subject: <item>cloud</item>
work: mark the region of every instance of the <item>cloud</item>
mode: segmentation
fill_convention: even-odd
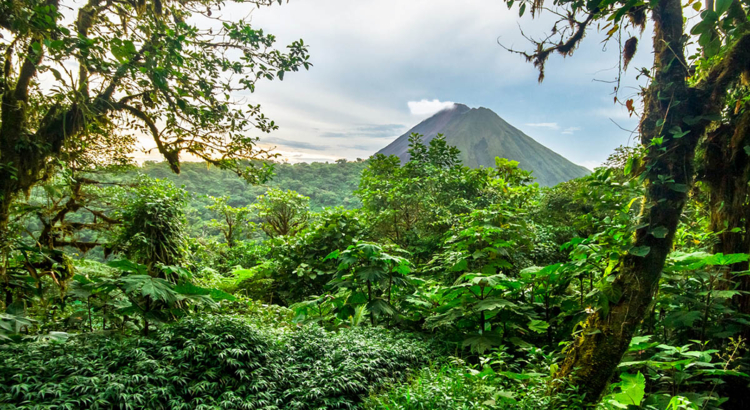
[[[607,35],[593,30],[577,50],[575,58],[550,57],[545,83],[537,85],[537,71],[521,57],[508,53],[497,44],[499,38],[504,45],[526,50],[530,45],[520,32],[517,22],[530,37],[544,36],[557,18],[547,13],[533,20],[527,15],[522,19],[503,2],[439,0],[326,0],[321,2],[294,1],[278,6],[258,8],[252,12],[252,25],[276,36],[279,49],[302,38],[310,51],[311,70],[288,74],[283,81],[261,81],[254,93],[241,93],[248,103],[262,104],[263,112],[281,127],[271,135],[284,140],[279,145],[297,141],[331,147],[331,151],[284,148],[290,151],[304,151],[317,155],[343,156],[352,159],[363,156],[364,151],[350,147],[372,144],[373,152],[389,141],[388,131],[366,133],[363,124],[405,124],[407,129],[454,101],[490,108],[514,126],[545,121],[564,121],[558,129],[523,127],[534,132],[534,139],[576,162],[606,157],[615,147],[627,143],[629,137],[608,120],[612,117],[594,111],[611,105],[611,84],[602,82],[591,82],[593,78],[607,80],[617,76],[617,70],[601,71],[616,66],[620,56],[616,47],[603,54],[600,42]],[[222,7],[222,14],[229,18],[248,15],[248,5],[240,2]],[[571,121],[583,128],[574,134],[576,142],[587,145],[586,151],[571,143],[572,136],[561,134]],[[647,80],[633,81],[630,73],[623,77],[622,90],[637,90]],[[650,54],[638,52],[631,67],[650,66]],[[391,138],[407,131],[392,129]],[[649,38],[651,31],[648,27],[642,38]],[[555,113],[547,118],[539,113]]]
[[[280,138],[272,137],[268,137],[266,138],[261,138],[259,142],[262,144],[280,145],[293,148],[305,149],[319,151],[325,151],[329,149],[328,146],[311,143],[300,141],[296,141],[288,140]]]
[[[340,158],[339,156],[334,156],[322,154],[315,153],[311,153],[295,151],[287,151],[279,150],[275,153],[277,153],[281,155],[274,160],[281,162],[296,163],[307,162],[305,163],[318,162],[332,162]]]
[[[556,123],[552,122],[548,123],[547,122],[543,123],[527,123],[525,124],[526,126],[542,128],[546,128],[555,130],[559,129],[559,125]]]
[[[371,139],[388,138],[395,137],[403,133],[407,126],[400,124],[367,124],[369,125],[355,126],[348,130],[340,131],[330,131],[319,134],[320,137],[327,138],[350,138],[357,137]]]
[[[442,102],[437,99],[430,100],[423,99],[419,101],[412,101],[406,102],[412,115],[430,115],[445,109],[449,109],[454,107],[456,103],[449,101]]]
[[[573,132],[579,131],[583,128],[580,127],[569,127],[562,131],[562,134],[571,135],[575,133]]]
[[[607,108],[598,108],[592,111],[595,115],[603,117],[614,120],[630,120],[637,119],[637,116],[632,116],[624,106],[611,106]]]
[[[372,124],[368,125],[364,125],[356,130],[366,133],[384,137],[392,136],[400,133],[404,130],[405,126],[401,124]]]
[[[579,162],[578,165],[582,166],[590,170],[594,170],[596,168],[601,166],[603,162],[599,161],[596,161],[591,160],[587,161]]]

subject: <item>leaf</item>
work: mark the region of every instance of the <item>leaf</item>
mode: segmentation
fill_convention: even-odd
[[[194,285],[191,283],[184,283],[174,287],[174,292],[185,295],[209,295],[211,290]]]
[[[108,262],[107,265],[114,268],[124,271],[136,273],[143,275],[147,274],[147,266],[133,262],[126,259],[122,259]]]
[[[357,270],[357,277],[364,281],[369,281],[373,282],[379,280],[385,276],[385,272],[382,268],[374,266],[369,266],[364,268]]]
[[[619,286],[616,286],[612,283],[608,281],[604,280],[599,284],[599,288],[602,295],[606,296],[608,305],[610,303],[618,303],[622,295],[622,291]]]
[[[338,259],[340,255],[341,251],[337,249],[327,255],[323,260],[324,261],[326,261],[330,259]]]
[[[25,314],[25,310],[23,302],[18,300],[7,306],[5,314],[9,315],[16,316],[22,316]]]
[[[715,12],[720,16],[729,10],[733,0],[716,0],[715,7]]]
[[[652,235],[657,238],[662,239],[666,237],[669,232],[669,231],[666,227],[660,226],[655,228],[651,231]]]
[[[48,336],[50,342],[54,344],[60,344],[64,343],[68,340],[69,336],[69,334],[65,332],[53,331],[51,331]]]
[[[549,327],[550,326],[548,322],[542,320],[538,320],[534,319],[536,320],[531,320],[528,324],[528,328],[533,331],[539,333],[545,333]]]
[[[663,321],[665,326],[677,328],[688,328],[692,327],[695,322],[701,318],[701,311],[678,311],[670,314]]]
[[[451,269],[451,271],[456,272],[466,270],[468,266],[468,262],[467,259],[462,259],[454,265]]]
[[[518,305],[505,299],[499,298],[490,298],[478,302],[475,306],[476,311],[484,311],[493,310],[504,307],[514,307]]]
[[[617,32],[617,30],[621,27],[617,24],[616,24],[606,33],[607,37],[611,37],[613,34]],[[628,100],[631,101],[631,106],[632,104],[632,100]]]
[[[650,247],[648,246],[640,246],[638,247],[634,247],[630,248],[628,252],[633,256],[644,257],[650,253]]]
[[[659,343],[650,341],[653,336],[649,335],[645,336],[637,336],[632,338],[628,350],[630,352],[634,352],[643,351],[649,349],[658,345]]]
[[[228,293],[218,289],[210,289],[210,297],[215,301],[225,300],[234,301],[238,299],[234,296]]]
[[[79,274],[75,274],[73,277],[74,280],[84,285],[93,283],[95,283],[84,276]]]
[[[367,310],[377,315],[380,314],[384,314],[390,316],[394,316],[397,312],[395,308],[390,304],[386,301],[382,299],[375,299],[367,304]]]
[[[735,254],[729,254],[725,255],[721,253],[720,252],[705,259],[705,264],[714,266],[716,265],[725,266],[747,261],[750,259],[750,255],[741,253]]]
[[[615,401],[625,406],[639,406],[645,395],[645,378],[642,373],[638,372],[635,376],[628,373],[620,374],[621,382],[617,384],[621,392],[613,394],[612,396]]]
[[[481,354],[493,347],[500,345],[502,341],[499,335],[492,333],[483,333],[481,334],[477,334],[471,335],[464,340],[462,344],[463,347],[470,347],[471,350],[477,352]]]
[[[368,299],[366,294],[362,292],[355,292],[350,295],[347,301],[347,303],[358,305],[358,304],[362,304],[367,303]]]

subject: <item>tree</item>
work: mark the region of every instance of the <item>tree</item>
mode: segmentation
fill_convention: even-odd
[[[158,265],[175,266],[183,260],[185,252],[185,212],[188,196],[186,191],[165,180],[154,180],[142,176],[133,190],[122,198],[122,207],[119,218],[122,222],[111,248],[121,252],[138,263],[145,265],[151,274],[157,272]]]
[[[448,145],[442,135],[438,135],[427,144],[422,143],[422,135],[412,134],[410,138],[410,161],[402,165],[396,156],[375,155],[362,174],[359,188],[356,193],[362,201],[363,207],[373,227],[373,235],[377,238],[385,238],[412,253],[415,261],[426,261],[439,247],[440,239],[455,222],[457,216],[488,205],[497,193],[493,188],[494,171],[490,169],[471,169],[462,165],[458,158],[459,152],[456,148]]]
[[[146,134],[152,137],[157,149],[178,173],[181,154],[190,154],[222,168],[230,169],[252,181],[265,178],[269,173],[267,168],[244,167],[239,159],[268,158],[268,152],[255,148],[255,139],[246,134],[254,129],[268,133],[277,125],[261,113],[259,105],[246,105],[231,98],[234,91],[253,91],[259,79],[283,79],[285,73],[310,67],[306,46],[301,40],[291,44],[284,53],[272,48],[275,37],[253,28],[247,19],[234,19],[221,13],[224,1],[204,0],[135,0],[117,1],[89,0],[82,5],[66,0],[10,1],[0,2],[0,60],[4,68],[0,81],[1,104],[0,113],[0,240],[6,241],[10,206],[16,197],[50,175],[56,160],[77,164],[79,169],[85,164],[122,162],[135,147],[137,135]],[[251,5],[264,6],[273,4],[275,0],[250,0]]]
[[[252,206],[261,222],[260,224],[261,228],[269,237],[274,238],[280,236],[293,236],[300,232],[307,224],[310,215],[309,206],[309,198],[301,195],[294,191],[289,190],[283,191],[275,188],[268,190],[265,194],[258,197],[256,201]]]
[[[584,326],[586,330],[572,345],[558,373],[559,378],[569,379],[578,386],[589,404],[599,400],[627,348],[636,329],[645,316],[656,292],[666,258],[671,249],[676,229],[694,177],[693,162],[698,141],[726,107],[728,90],[740,84],[742,76],[750,74],[750,34],[747,29],[747,3],[735,1],[710,2],[701,14],[701,20],[690,32],[686,32],[682,6],[680,0],[670,0],[641,4],[634,2],[608,1],[581,2],[566,0],[555,0],[556,15],[563,16],[547,39],[535,43],[535,52],[520,52],[540,70],[539,81],[543,80],[545,64],[550,55],[556,52],[565,56],[573,53],[591,26],[602,21],[609,21],[610,37],[622,28],[643,29],[649,12],[654,23],[654,67],[640,71],[650,79],[650,84],[642,93],[644,109],[640,125],[640,140],[645,149],[641,179],[646,186],[639,226],[633,238],[631,252],[623,257],[613,287],[621,296],[605,313],[601,310],[590,315]],[[625,68],[636,51],[638,39],[634,36],[627,40],[623,49],[623,61]],[[543,12],[543,1],[522,1],[519,6],[521,15],[530,4],[533,15]],[[686,42],[692,37],[700,46],[702,52],[690,57],[686,52]],[[698,75],[690,74],[691,61],[706,67]],[[721,35],[717,29],[720,25],[733,28]],[[632,111],[633,101],[626,103]]]
[[[6,274],[4,280],[6,307],[13,302],[13,293],[25,295],[32,283],[44,304],[43,278],[48,277],[62,292],[67,287],[67,283],[73,275],[72,258],[63,251],[72,248],[83,254],[103,244],[109,231],[120,222],[113,215],[112,200],[123,188],[120,184],[98,181],[96,174],[78,172],[69,168],[63,168],[60,172],[35,188],[26,200],[16,202],[11,209],[11,223],[25,233],[14,240],[14,252],[8,256]]]
[[[242,239],[249,224],[250,210],[246,207],[236,208],[228,205],[229,196],[215,197],[211,196],[210,198],[213,203],[206,207],[221,219],[212,219],[210,223],[212,227],[217,228],[222,234],[228,247],[233,247],[238,239]]]

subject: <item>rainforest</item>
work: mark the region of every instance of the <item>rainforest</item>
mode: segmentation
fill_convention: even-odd
[[[278,104],[285,92],[304,99],[304,83],[294,82],[320,68],[313,46],[301,39],[287,42],[263,30],[244,11],[289,9],[302,0],[24,0],[0,0],[0,328],[0,409],[367,409],[374,410],[563,409],[736,410],[750,406],[750,0],[593,0],[500,0],[504,19],[543,22],[544,36],[520,34],[526,43],[512,47],[498,39],[487,52],[518,60],[536,87],[544,87],[562,62],[596,63],[583,48],[588,36],[602,39],[615,59],[614,103],[637,127],[589,170],[542,145],[488,109],[449,102],[422,112],[409,105],[416,126],[355,124],[352,133],[320,132],[326,113],[316,110],[307,141],[268,137],[284,131],[255,100],[268,99],[271,111],[298,112],[296,104]],[[581,127],[529,121],[525,129],[546,129],[580,142],[565,154],[598,149]],[[418,1],[413,6],[430,16],[437,4]],[[348,109],[376,116],[373,108],[347,102]],[[346,145],[360,138],[378,145]],[[360,95],[374,106],[379,95]],[[491,6],[478,0],[466,8]],[[369,153],[356,158],[347,149]],[[624,87],[635,77],[640,87]],[[378,8],[375,1],[356,6]]]

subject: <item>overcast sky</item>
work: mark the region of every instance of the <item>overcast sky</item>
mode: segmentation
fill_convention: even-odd
[[[490,109],[533,138],[576,163],[592,168],[600,164],[619,145],[632,143],[632,134],[618,127],[633,129],[637,124],[622,107],[613,103],[613,84],[608,82],[616,78],[619,55],[617,42],[612,42],[603,50],[603,34],[592,30],[572,59],[554,55],[548,61],[545,82],[537,84],[537,71],[520,56],[505,51],[497,43],[528,49],[529,45],[520,35],[519,26],[528,35],[539,37],[553,26],[549,16],[534,19],[527,15],[519,19],[517,8],[509,12],[502,0],[291,0],[285,4],[253,10],[248,6],[233,6],[223,11],[234,18],[250,13],[253,25],[277,36],[279,47],[301,38],[309,47],[313,67],[308,71],[288,74],[283,81],[262,82],[249,100],[262,105],[264,113],[279,124],[280,129],[268,135],[259,135],[264,143],[273,145],[290,161],[323,161],[341,158],[366,158],[418,123],[452,102]],[[641,39],[644,51],[638,52],[620,92],[620,98],[636,94],[635,69],[649,64],[650,35],[648,29]]]

